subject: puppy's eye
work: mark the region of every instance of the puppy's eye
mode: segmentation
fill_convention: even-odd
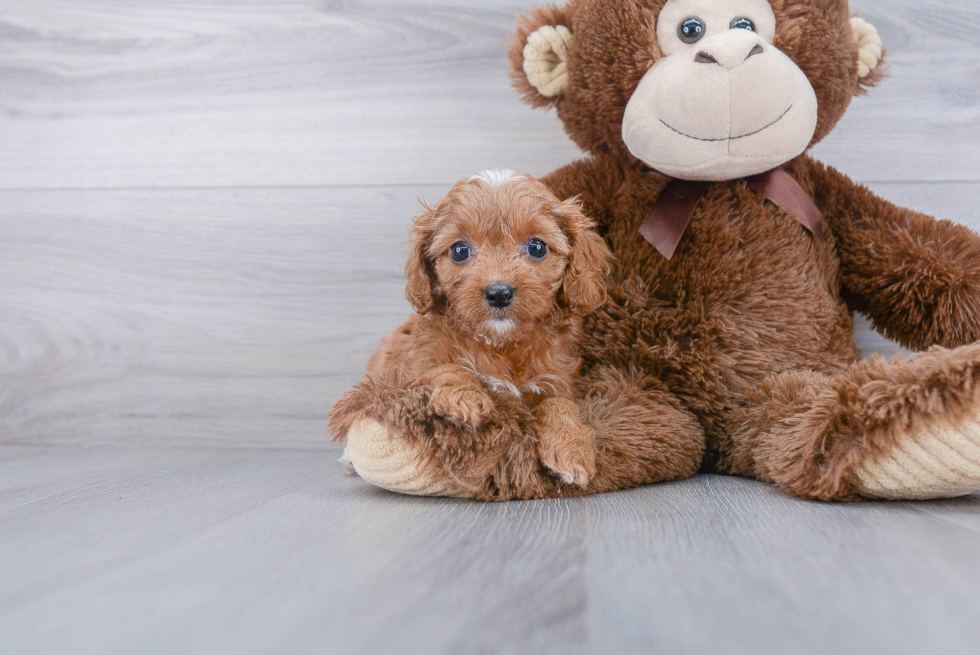
[[[453,262],[458,263],[462,263],[469,259],[471,255],[470,247],[464,242],[457,242],[451,246],[449,255]]]
[[[700,40],[704,35],[706,28],[704,21],[699,18],[692,17],[683,21],[678,28],[678,36],[683,43],[692,44]]]
[[[540,260],[546,257],[548,253],[548,247],[542,240],[534,238],[529,241],[526,247],[526,252],[531,258]]]
[[[730,25],[730,29],[743,29],[755,32],[755,27],[754,23],[749,19],[744,17],[734,18]]]

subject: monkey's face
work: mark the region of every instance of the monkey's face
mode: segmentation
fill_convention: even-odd
[[[847,0],[567,0],[565,7],[545,6],[522,17],[510,49],[513,82],[528,103],[538,107],[554,106],[569,135],[581,148],[602,156],[612,156],[632,167],[641,162],[669,176],[702,181],[737,179],[770,170],[788,162],[825,137],[845,113],[852,98],[881,80],[882,42],[872,25],[852,15]]]
[[[776,18],[768,0],[668,0],[657,17],[656,36],[664,56],[644,75],[627,105],[622,125],[622,138],[632,154],[650,167],[673,177],[690,180],[717,181],[744,177],[768,171],[802,154],[814,136],[818,118],[816,93],[802,70],[787,56],[772,45],[776,30]]]

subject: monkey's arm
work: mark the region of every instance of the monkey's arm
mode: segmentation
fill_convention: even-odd
[[[966,227],[893,205],[830,167],[810,161],[808,173],[814,186],[814,199],[822,211],[828,227],[836,239],[840,257],[843,295],[851,308],[870,317],[876,329],[907,347],[921,350],[934,345],[953,347],[980,340],[980,236]]]

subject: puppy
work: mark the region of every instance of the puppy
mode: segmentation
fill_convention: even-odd
[[[495,413],[491,391],[511,394],[534,413],[538,436],[538,454],[542,463],[564,483],[585,487],[596,471],[592,431],[582,424],[571,386],[580,366],[577,341],[583,315],[598,307],[605,299],[605,279],[612,254],[574,201],[561,202],[542,184],[531,177],[509,171],[487,171],[456,184],[444,199],[418,216],[411,231],[406,294],[417,313],[384,341],[380,350],[370,361],[368,374],[393,373],[399,384],[417,381],[431,388],[430,405],[436,414],[474,430]]]

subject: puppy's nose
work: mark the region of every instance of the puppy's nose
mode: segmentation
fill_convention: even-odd
[[[513,299],[515,292],[514,288],[510,285],[505,283],[495,283],[488,286],[484,291],[484,296],[488,304],[492,307],[500,309],[504,308],[510,305]]]

